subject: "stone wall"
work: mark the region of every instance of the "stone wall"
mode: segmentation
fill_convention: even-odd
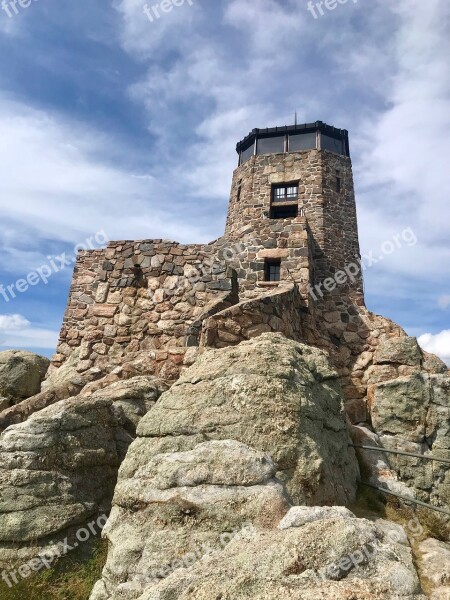
[[[302,300],[295,284],[278,287],[253,300],[243,301],[212,316],[203,322],[203,327],[201,339],[201,345],[207,347],[221,348],[238,344],[243,341],[251,339],[268,332],[281,332],[285,337],[298,341],[303,339],[301,311],[305,309]]]
[[[228,242],[228,246],[231,250],[229,264],[236,270],[239,280],[240,296],[244,298],[253,298],[265,293],[265,260],[279,259],[281,263],[281,282],[295,282],[303,298],[303,302],[306,306],[309,301],[308,289],[314,278],[313,246],[311,233],[307,220],[303,215],[294,219],[278,220],[271,220],[267,219],[260,224],[259,230],[250,229],[241,233],[238,243]]]
[[[176,377],[183,362],[189,328],[204,313],[208,317],[216,304],[218,310],[237,302],[236,280],[231,269],[215,257],[215,248],[207,245],[187,246],[167,241],[154,240],[139,242],[113,242],[104,250],[81,252],[78,257],[57,351],[52,361],[53,368],[60,367],[77,349],[79,362],[77,370],[81,373],[94,367],[106,370],[122,363],[125,356],[138,353],[146,353],[148,358],[155,361],[155,371],[171,378]]]

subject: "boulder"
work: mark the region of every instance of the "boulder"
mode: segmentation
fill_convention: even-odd
[[[160,399],[150,414],[140,422],[138,430],[139,441],[132,448],[122,475],[131,477],[136,453],[142,452],[149,460],[162,443],[173,450],[189,450],[205,439],[232,439],[268,453],[279,466],[278,478],[286,483],[289,492],[296,503],[307,504],[346,504],[354,495],[358,468],[345,421],[342,392],[336,372],[330,368],[328,357],[323,351],[287,339],[279,334],[268,333],[238,346],[206,351]]]
[[[15,350],[0,352],[0,410],[13,405],[40,392],[42,383],[50,363],[48,359],[30,352]]]
[[[143,594],[151,581],[167,577],[173,571],[184,568],[212,549],[221,549],[223,537],[238,535],[250,522],[253,527],[274,532],[295,498],[306,504],[347,504],[354,498],[358,468],[345,422],[341,389],[336,374],[329,366],[327,357],[322,351],[289,340],[278,334],[265,334],[238,346],[206,351],[159,400],[138,426],[138,438],[133,442],[121,467],[114,496],[112,513],[103,533],[109,542],[109,553],[102,580],[95,586],[92,598],[133,600]],[[336,508],[331,517],[342,514]],[[172,597],[169,592],[160,598]]]
[[[190,566],[173,569],[164,579],[150,581],[142,594],[134,597],[140,600],[213,600],[222,599],[245,600],[278,600],[283,597],[292,600],[315,600],[319,598],[338,600],[362,599],[369,600],[424,600],[409,547],[391,541],[379,527],[364,519],[357,519],[351,513],[346,515],[336,511],[333,517],[329,514],[324,518],[310,521],[303,525],[282,530],[273,530],[249,527],[234,535],[223,548],[214,548]],[[91,595],[91,600],[104,600],[109,597],[105,588],[100,583]],[[119,594],[111,598],[127,597]]]
[[[405,336],[400,337],[391,337],[383,339],[377,347],[373,360],[374,364],[396,364],[412,366],[420,366],[422,362],[423,358],[422,352],[419,346],[416,338]]]
[[[390,450],[401,451],[450,460],[450,377],[447,373],[431,374],[423,372],[373,385],[371,407],[372,425],[377,444]],[[373,454],[372,478],[376,478],[379,471],[385,469],[376,464],[377,458],[386,463],[391,471],[395,472],[400,480],[417,493],[420,499],[431,502],[448,510],[450,503],[450,465],[445,463],[398,455],[377,453],[378,457]],[[366,466],[370,463],[369,452],[364,452],[363,459]],[[352,428],[355,433],[358,428]]]
[[[447,600],[450,596],[450,545],[444,543],[432,538],[428,538],[419,544],[418,551],[418,558],[419,570],[426,585],[431,594],[430,598],[433,600]]]
[[[90,518],[109,511],[119,466],[129,445],[133,440],[138,421],[154,403],[166,386],[159,380],[147,377],[139,377],[115,384],[88,397],[76,397],[60,401],[34,414],[25,422],[11,426],[3,432],[0,441],[0,564],[9,564],[12,558],[34,556],[37,548],[44,548],[73,528],[84,523]]]
[[[341,518],[353,518],[354,516],[349,509],[342,507],[319,507],[297,506],[290,509],[277,527],[282,530],[294,527],[299,527],[307,523],[321,520]]]

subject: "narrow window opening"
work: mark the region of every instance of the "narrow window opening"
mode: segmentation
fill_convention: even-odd
[[[272,190],[271,205],[270,218],[275,219],[281,219],[296,218],[298,214],[299,184],[297,182],[293,183],[289,183],[280,185],[273,185]]]
[[[265,281],[272,282],[277,282],[281,280],[281,260],[267,260],[265,263]]]
[[[242,185],[242,180],[241,180],[238,185],[237,194],[237,202],[240,202],[241,197]]]
[[[341,192],[342,186],[342,182],[341,178],[340,171],[336,171],[336,192],[339,193]]]

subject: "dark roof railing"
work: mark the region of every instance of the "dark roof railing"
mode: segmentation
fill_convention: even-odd
[[[311,146],[304,149],[330,149],[325,143],[321,144],[322,136],[325,136],[324,141],[328,138],[332,138],[331,143],[333,139],[342,143],[336,145],[336,149],[331,150],[348,157],[350,156],[349,141],[348,131],[336,128],[320,121],[314,123],[300,124],[289,126],[285,126],[261,129],[255,128],[243,139],[237,144],[236,149],[240,157],[240,162],[244,162],[250,158],[254,154],[267,154],[268,152],[258,151],[258,140],[261,140],[285,136],[286,142],[284,148],[284,152],[290,152],[289,140],[292,136],[296,137],[303,134],[307,134],[316,133],[317,137],[315,148]],[[241,161],[242,153],[244,153],[244,160]],[[249,150],[253,147],[253,154]],[[330,140],[328,140],[328,146],[330,146]]]

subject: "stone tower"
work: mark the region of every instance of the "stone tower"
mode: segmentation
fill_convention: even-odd
[[[311,124],[254,130],[237,145],[239,164],[234,172],[225,235],[209,244],[181,244],[167,240],[112,241],[105,249],[79,252],[57,351],[52,363],[55,370],[68,361],[78,362],[79,377],[95,377],[127,362],[146,360],[146,369],[173,381],[203,347],[225,347],[270,331],[281,332],[287,337],[327,349],[338,369],[346,370],[354,357],[358,357],[371,341],[364,304],[352,171],[347,131],[334,128],[319,121]]]
[[[317,300],[332,296],[341,297],[351,295],[353,300],[363,301],[362,273],[353,268],[346,282],[333,285],[337,273],[359,262],[360,256],[352,169],[347,131],[334,128],[319,121],[310,124],[254,130],[238,144],[239,166],[234,172],[225,238],[244,241],[252,239],[257,247],[258,241],[270,240],[269,245],[294,250],[290,253],[272,252],[272,256],[281,259],[281,280],[293,279],[305,289],[306,272],[295,259],[307,254],[307,248],[299,248],[296,240],[303,229],[309,237],[309,284],[313,289]],[[270,261],[270,253],[259,252],[258,256]],[[260,267],[260,279],[264,278]]]

